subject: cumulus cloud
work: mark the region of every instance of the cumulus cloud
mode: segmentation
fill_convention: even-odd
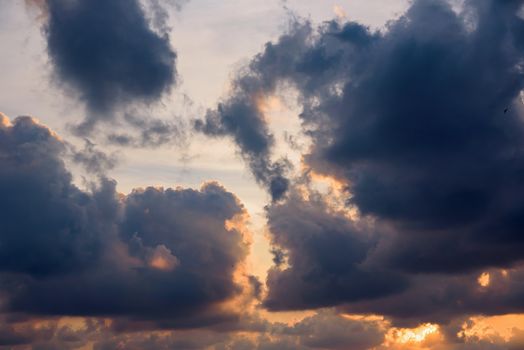
[[[325,99],[313,114],[320,113],[334,126],[315,139],[316,146],[308,157],[310,164],[317,169],[346,179],[351,196],[349,200],[362,214],[388,222],[398,230],[398,238],[389,249],[388,262],[406,270],[430,272],[450,272],[494,265],[504,266],[522,259],[520,214],[523,209],[520,181],[524,159],[521,142],[524,129],[517,102],[524,81],[522,73],[522,30],[524,23],[517,15],[519,1],[499,2],[467,2],[465,11],[476,14],[475,29],[468,27],[464,17],[456,13],[443,1],[417,1],[401,19],[391,25],[388,31],[347,63],[348,78],[340,95]]]
[[[377,238],[372,229],[365,223],[358,224],[348,219],[342,212],[331,212],[322,198],[313,196],[307,200],[301,197],[294,189],[285,201],[268,208],[268,227],[271,233],[271,239],[281,262],[284,256],[286,263],[269,270],[267,284],[269,291],[264,305],[273,310],[292,309],[307,309],[334,305],[364,299],[372,299],[398,292],[405,288],[406,283],[402,276],[384,268],[366,265],[367,256],[374,250]]]
[[[238,311],[232,306],[226,308],[222,305],[251,290],[247,276],[235,276],[248,253],[248,241],[244,231],[227,223],[245,215],[245,209],[235,196],[216,183],[206,183],[200,190],[155,188],[137,189],[127,196],[117,193],[115,181],[103,178],[88,191],[76,187],[62,159],[66,151],[66,143],[50,130],[29,117],[20,117],[11,122],[2,114],[0,130],[0,276],[2,283],[0,290],[3,312],[47,316],[91,316],[115,318],[121,329],[141,327],[186,328],[238,321]]]
[[[344,221],[339,216],[329,214],[314,201],[295,195],[292,186],[286,186],[288,199],[268,206],[271,235],[280,265],[285,254],[290,265],[273,269],[268,278],[269,295],[265,303],[271,307],[295,309],[337,304],[401,293],[400,283],[405,277],[408,290],[426,282],[453,286],[457,272],[476,276],[481,269],[513,267],[523,259],[522,215],[524,211],[522,176],[524,168],[522,106],[519,98],[523,87],[524,21],[518,16],[523,1],[466,1],[461,11],[455,10],[447,0],[414,1],[404,15],[388,24],[383,32],[374,32],[359,24],[340,20],[328,22],[315,29],[310,23],[298,20],[287,33],[265,47],[236,78],[231,96],[196,126],[212,135],[231,135],[243,151],[255,175],[260,167],[270,170],[274,151],[272,134],[256,104],[256,95],[274,94],[278,86],[287,85],[297,90],[302,111],[299,121],[313,144],[304,156],[306,172],[311,170],[336,179],[344,185],[347,207],[358,212],[358,218]],[[370,286],[354,289],[363,295],[356,297],[351,288],[367,281],[361,270],[371,268]],[[361,230],[364,222],[374,222],[373,228]],[[436,276],[441,273],[451,279],[443,283]],[[463,312],[477,312],[482,309],[479,305]],[[392,272],[400,274],[401,278],[387,277]],[[370,230],[375,237],[366,242]],[[506,310],[500,303],[495,309]]]
[[[92,260],[96,260],[102,253],[100,243],[108,221],[114,213],[115,199],[110,196],[98,196],[98,189],[90,196],[83,192],[73,185],[71,175],[67,172],[60,156],[65,150],[64,143],[46,127],[38,124],[30,117],[19,117],[11,125],[3,124],[0,128],[1,169],[0,176],[1,209],[0,266],[6,271],[25,273],[35,276],[83,270]],[[105,185],[109,190],[113,187],[111,183],[105,181]]]
[[[45,5],[47,12],[47,23],[44,30],[47,41],[47,48],[57,81],[62,85],[73,89],[87,106],[88,114],[85,121],[78,129],[82,132],[89,132],[97,121],[114,119],[116,109],[136,102],[143,103],[150,103],[159,99],[175,85],[177,75],[175,65],[177,55],[170,44],[167,31],[156,32],[152,27],[144,9],[138,0],[87,1],[45,0]],[[164,28],[167,14],[161,11],[159,2],[154,2],[153,7],[157,24]],[[159,13],[163,14],[160,20]]]
[[[412,273],[384,263],[379,245],[391,232],[377,223],[350,217],[347,211],[340,211],[321,194],[313,191],[306,196],[294,188],[285,201],[268,207],[268,220],[272,246],[278,258],[269,272],[266,283],[269,290],[263,303],[271,310],[299,310],[338,305],[344,311],[353,314],[373,314],[384,315],[398,325],[413,327],[426,322],[443,324],[472,315],[493,315],[516,314],[524,312],[524,304],[518,301],[524,297],[522,264],[508,270],[495,268],[467,273],[447,274]]]

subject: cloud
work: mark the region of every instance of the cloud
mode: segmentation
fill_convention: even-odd
[[[384,330],[379,322],[364,320],[353,320],[337,314],[331,311],[322,311],[313,316],[308,317],[292,327],[286,330],[285,333],[298,335],[300,344],[306,348],[317,349],[346,349],[363,350],[373,348],[381,344],[384,340]]]
[[[383,260],[380,244],[393,233],[388,228],[375,221],[352,216],[352,212],[333,203],[334,196],[301,187],[291,189],[286,200],[267,207],[268,225],[273,253],[277,255],[274,266],[269,270],[266,282],[268,290],[262,304],[271,311],[316,309],[323,307],[337,306],[340,311],[350,314],[381,315],[392,321],[395,326],[412,327],[428,322],[443,325],[474,315],[499,315],[524,313],[524,304],[520,301],[524,296],[522,285],[524,268],[522,264],[508,270],[494,268],[466,273],[462,272],[454,274],[414,273],[400,269]]]
[[[153,148],[168,144],[182,145],[186,143],[188,136],[185,131],[185,127],[182,122],[149,117],[140,113],[138,116],[129,113],[124,116],[124,120],[126,124],[133,132],[129,132],[113,131],[107,134],[106,139],[107,143],[124,147],[145,148]]]
[[[265,301],[265,306],[273,310],[298,309],[308,309],[329,306],[364,299],[372,299],[398,292],[405,288],[406,283],[403,277],[385,268],[370,266],[366,266],[366,259],[376,246],[376,236],[371,228],[364,223],[358,224],[350,220],[341,212],[331,212],[324,201],[319,198],[302,199],[298,192],[293,191],[285,201],[268,208],[268,227],[271,233],[271,240],[280,258],[285,257],[285,263],[270,270],[267,277],[268,295]]]
[[[266,332],[254,337],[246,337],[238,336],[234,338],[224,347],[217,347],[216,349],[233,349],[237,350],[250,349],[262,350],[291,349],[305,350],[310,349],[323,349],[338,350],[347,349],[362,350],[373,349],[383,343],[385,334],[385,329],[380,321],[350,319],[330,310],[323,310],[292,325],[273,323]]]
[[[1,196],[0,211],[0,225],[2,234],[0,238],[0,265],[4,271],[27,273],[35,276],[83,270],[92,260],[96,260],[101,254],[100,243],[107,221],[114,212],[115,200],[110,196],[103,198],[94,194],[90,196],[80,190],[72,184],[71,175],[66,171],[60,155],[66,151],[62,141],[46,127],[38,124],[28,116],[15,119],[12,125],[3,124],[0,128],[0,146],[1,152],[0,189]],[[108,182],[104,185],[109,189],[113,186]],[[104,213],[100,212],[101,207],[108,210]]]
[[[95,144],[88,139],[84,139],[85,144],[84,148],[80,150],[76,149],[73,145],[69,145],[70,150],[71,149],[73,161],[83,166],[87,172],[103,175],[110,169],[114,168],[118,160],[116,154],[111,154],[109,155],[97,149]]]
[[[405,277],[407,295],[421,283],[454,284],[456,274],[471,274],[473,281],[483,269],[516,267],[523,259],[523,237],[524,189],[521,184],[524,167],[524,123],[520,95],[523,88],[524,21],[518,16],[522,1],[466,1],[461,12],[456,12],[446,0],[413,1],[404,15],[388,24],[383,32],[374,32],[359,23],[332,21],[315,28],[307,21],[294,21],[288,33],[266,46],[237,76],[230,97],[196,125],[210,135],[229,135],[235,140],[256,175],[261,169],[272,169],[270,160],[275,154],[273,137],[256,104],[256,96],[274,94],[278,86],[288,86],[298,92],[298,101],[302,108],[299,120],[313,144],[304,156],[305,172],[313,171],[338,180],[345,188],[346,208],[357,212],[359,217],[345,221],[323,209],[316,201],[306,200],[292,192],[297,179],[287,179],[287,200],[269,206],[268,215],[273,243],[277,252],[287,253],[289,266],[283,265],[272,270],[267,281],[269,289],[266,306],[281,309],[313,308],[322,305],[334,305],[397,295]],[[473,313],[483,309],[480,303],[462,312]],[[367,281],[366,269],[371,270],[370,285],[355,287]],[[470,296],[470,284],[463,286],[464,297]],[[367,222],[375,223],[370,229],[359,230]],[[506,310],[502,304],[496,304],[493,309]],[[367,232],[372,232],[373,239],[366,242]],[[407,297],[399,306],[413,299]],[[444,273],[443,281],[436,278]],[[284,198],[284,190],[277,198]]]
[[[366,49],[358,53],[356,59],[346,61],[348,76],[340,95],[324,99],[314,112],[323,115],[333,127],[328,129],[319,125],[323,132],[314,139],[315,145],[308,157],[311,167],[343,178],[348,182],[351,204],[357,206],[361,214],[387,222],[396,228],[398,234],[388,251],[389,263],[413,272],[452,272],[494,265],[505,266],[522,259],[521,221],[517,219],[523,209],[520,181],[524,159],[521,149],[523,126],[517,102],[524,81],[521,69],[523,21],[515,15],[520,2],[501,2],[468,3],[465,10],[476,15],[475,29],[468,28],[465,17],[455,13],[444,1],[416,1],[402,19],[391,24],[387,32]]]
[[[20,117],[11,122],[2,114],[0,134],[0,270],[2,311],[43,316],[92,316],[113,318],[118,328],[188,328],[225,323],[235,324],[239,318],[234,299],[252,293],[248,277],[237,273],[248,252],[246,232],[227,223],[245,215],[244,207],[235,196],[216,183],[206,183],[198,190],[153,188],[137,189],[127,196],[116,192],[116,182],[103,178],[88,190],[79,189],[74,183],[62,160],[66,152],[66,144],[52,131],[28,117]]]
[[[274,200],[282,199],[288,190],[290,180],[286,177],[289,167],[286,162],[272,161],[272,157],[275,146],[275,141],[263,114],[263,109],[258,103],[261,96],[272,96],[284,83],[291,83],[298,88],[300,94],[299,103],[304,104],[309,97],[318,99],[326,94],[342,76],[340,70],[340,48],[333,46],[340,44],[336,38],[346,36],[362,46],[370,42],[366,28],[352,23],[338,34],[329,32],[338,28],[335,22],[320,30],[325,34],[318,47],[309,45],[316,33],[311,23],[293,20],[288,33],[281,36],[276,43],[268,42],[262,52],[255,56],[249,64],[239,71],[233,82],[230,94],[213,110],[208,111],[204,119],[196,121],[195,128],[211,136],[231,136],[240,149],[256,179],[267,188]],[[332,46],[326,52],[323,41],[327,42]],[[309,106],[304,106],[303,118]]]
[[[88,114],[83,124],[79,126],[79,131],[90,132],[97,121],[114,119],[115,109],[138,102],[149,103],[156,101],[176,84],[176,53],[171,46],[167,32],[158,33],[153,30],[139,0],[113,0],[109,1],[97,0],[80,0],[76,1],[62,0],[46,0],[48,19],[45,29],[48,52],[57,80],[60,84],[73,89],[88,108]],[[165,15],[161,21],[156,15],[156,22],[165,27]],[[154,13],[159,13],[160,5],[154,2]]]
[[[270,324],[264,332],[256,332],[248,335],[240,333],[211,333],[203,331],[196,331],[167,335],[143,335],[137,334],[125,337],[116,336],[112,339],[101,341],[94,348],[103,350],[118,349],[123,346],[127,349],[200,349],[207,348],[217,350],[245,350],[297,349],[301,350],[312,349],[324,349],[339,350],[346,349],[363,350],[370,349],[381,344],[384,339],[384,329],[380,323],[375,321],[357,320],[348,319],[331,311],[323,311],[301,321],[294,325],[287,325],[276,323]]]
[[[279,79],[287,73],[293,63],[296,53],[302,51],[304,44],[303,40],[310,34],[310,27],[300,27],[290,36],[281,37],[276,47],[270,43],[266,44],[265,51],[254,59],[245,69],[240,71],[234,82],[230,95],[214,110],[209,110],[203,120],[196,120],[195,128],[210,136],[228,136],[232,137],[240,149],[257,181],[266,187],[274,200],[281,199],[285,194],[289,185],[289,181],[285,176],[289,166],[283,161],[271,161],[271,153],[274,147],[275,140],[264,117],[262,109],[258,102],[261,96],[269,95],[276,90]]]
[[[248,92],[243,92],[244,87],[238,87],[241,96],[236,96],[231,100],[219,105],[216,111],[208,111],[205,121],[197,120],[195,125],[196,129],[210,136],[216,136],[232,135],[241,150],[243,156],[249,165],[257,181],[266,187],[275,201],[279,199],[287,192],[288,180],[284,177],[287,166],[286,162],[272,162],[270,158],[270,151],[274,143],[274,137],[270,133],[261,113],[256,104],[256,98]]]
[[[390,318],[397,324],[402,325],[415,326],[421,323],[428,322],[443,324],[448,324],[454,320],[467,318],[472,315],[499,315],[524,313],[524,304],[519,301],[524,295],[524,289],[522,283],[524,276],[524,270],[522,266],[509,271],[503,270],[490,270],[490,285],[482,286],[478,280],[480,273],[453,275],[431,275],[423,274],[412,276],[410,280],[410,287],[401,292],[373,300],[365,300],[346,305],[341,309],[351,313],[377,313]]]

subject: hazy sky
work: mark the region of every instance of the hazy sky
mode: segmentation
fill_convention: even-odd
[[[524,109],[522,102],[524,83],[524,1],[386,0],[269,0],[0,0],[0,281],[0,349],[357,349],[434,349],[438,350],[517,349],[524,348],[524,186]]]

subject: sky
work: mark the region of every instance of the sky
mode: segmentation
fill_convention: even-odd
[[[524,348],[524,13],[524,0],[269,0],[0,0],[0,339],[0,349],[41,350],[66,349],[93,350],[139,349],[272,350],[397,350],[515,350]]]

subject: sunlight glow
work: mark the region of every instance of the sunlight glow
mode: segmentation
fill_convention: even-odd
[[[490,284],[490,275],[488,272],[484,272],[479,276],[477,280],[480,286],[484,287],[485,288],[489,286]]]
[[[396,343],[404,344],[411,343],[420,343],[424,341],[427,337],[438,332],[439,328],[438,325],[427,323],[419,326],[415,328],[410,329],[402,328],[392,328],[389,335],[393,338]]]

